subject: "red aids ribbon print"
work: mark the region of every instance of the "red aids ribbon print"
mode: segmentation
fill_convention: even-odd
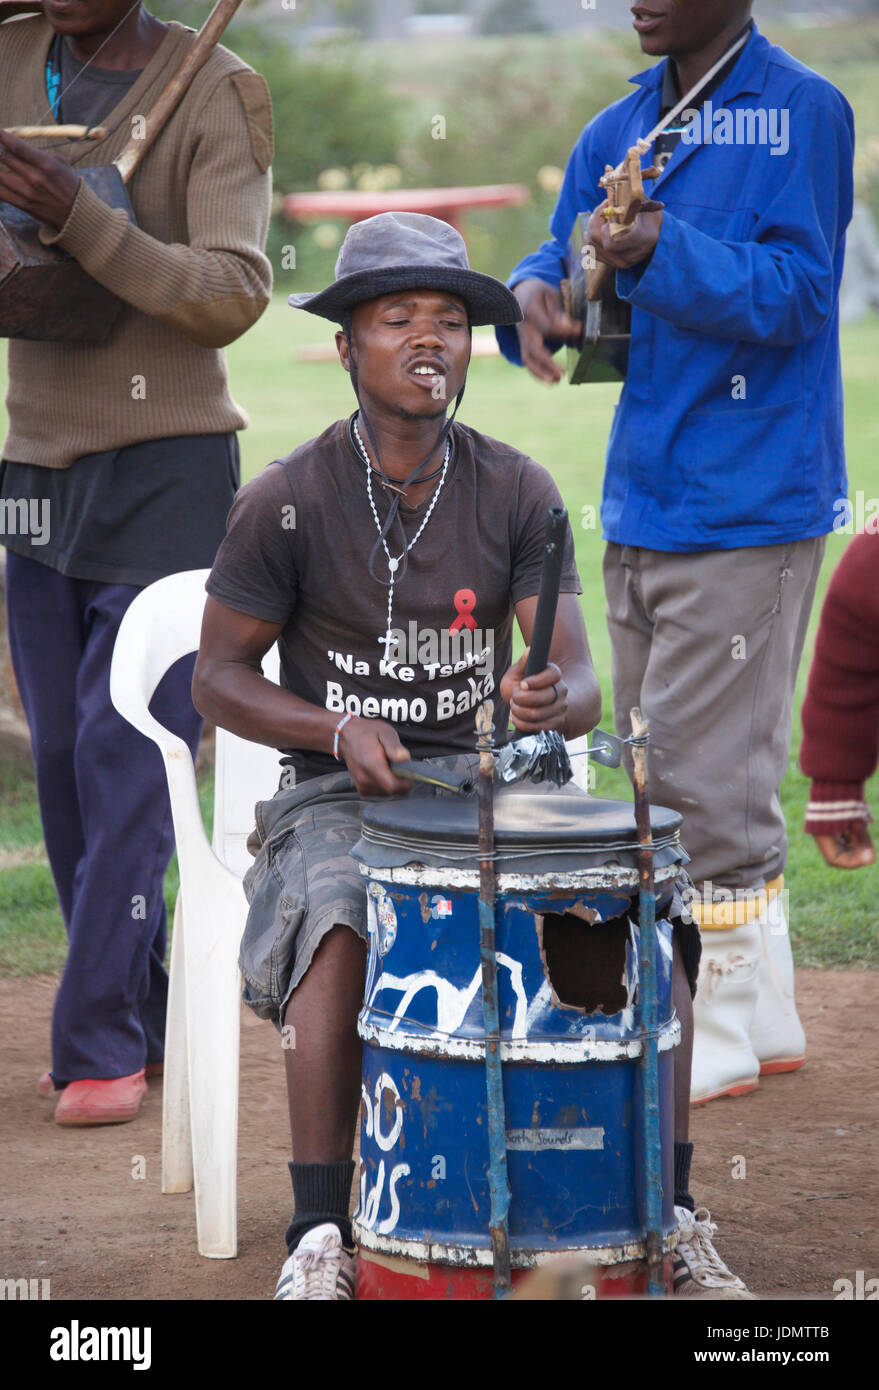
[[[476,596],[471,589],[460,589],[455,593],[453,601],[458,615],[449,628],[449,632],[456,632],[466,626],[468,630],[473,631],[477,626],[475,619],[470,615],[475,606]]]

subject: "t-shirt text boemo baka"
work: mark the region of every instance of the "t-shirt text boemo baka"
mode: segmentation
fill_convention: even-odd
[[[484,698],[494,699],[495,742],[505,743],[510,710],[500,699],[499,682],[511,662],[514,604],[539,592],[548,508],[562,504],[558,490],[547,470],[512,448],[456,422],[447,474],[426,527],[396,572],[390,642],[387,625],[389,564],[380,548],[370,577],[369,556],[379,536],[367,493],[366,464],[351,441],[349,421],[338,421],[322,434],[266,468],[239,492],[229,516],[227,532],[206,585],[209,594],[230,609],[282,626],[279,641],[282,685],[305,701],[333,712],[390,721],[414,758],[475,751],[475,711]],[[330,754],[286,748],[299,780],[339,768]],[[569,528],[560,591],[581,593]],[[433,497],[418,507],[399,509],[407,544],[414,539]],[[371,491],[380,521],[386,520],[392,497],[374,474]],[[397,523],[386,538],[391,557],[400,557],[404,541]]]

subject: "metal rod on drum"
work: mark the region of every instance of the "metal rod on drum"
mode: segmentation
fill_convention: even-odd
[[[510,1199],[506,1152],[506,1120],[502,1070],[495,934],[495,891],[493,803],[494,760],[492,750],[493,702],[489,700],[479,706],[476,716],[479,758],[478,795],[478,844],[480,881],[478,905],[485,1042],[487,1105],[489,1151],[490,1221],[493,1258],[494,1298],[504,1298],[511,1290],[511,1264],[507,1221]]]
[[[651,1297],[664,1297],[665,1291],[662,1239],[662,1177],[659,1105],[657,1021],[658,1014],[653,853],[646,748],[649,737],[649,725],[637,707],[631,710],[635,811],[638,838],[640,962],[639,967],[642,1025],[641,1079],[642,1083],[644,1167],[646,1206],[646,1241],[648,1276],[648,1292]]]

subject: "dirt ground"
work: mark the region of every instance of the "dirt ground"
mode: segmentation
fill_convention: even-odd
[[[128,1125],[69,1130],[53,1124],[53,1104],[36,1096],[35,1083],[48,1062],[49,1022],[55,982],[50,977],[0,981],[5,1060],[0,1079],[0,1150],[3,1174],[0,1213],[0,1278],[51,1278],[51,1299],[270,1299],[283,1256],[282,1235],[289,1216],[288,1141],[282,1055],[270,1026],[246,1014],[242,1018],[238,1259],[204,1260],[197,1255],[192,1194],[160,1195],[161,1082],[153,1082],[137,1119]],[[833,1300],[835,1280],[879,1276],[879,1217],[876,1158],[879,1121],[879,973],[803,971],[798,974],[798,1003],[809,1041],[809,1064],[797,1074],[766,1078],[751,1096],[710,1103],[693,1111],[691,1137],[696,1144],[692,1189],[697,1202],[709,1207],[719,1227],[717,1247],[728,1264],[760,1296]]]

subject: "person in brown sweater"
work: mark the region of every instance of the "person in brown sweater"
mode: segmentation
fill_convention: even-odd
[[[45,0],[41,12],[0,24],[0,198],[39,219],[43,241],[57,244],[124,304],[108,339],[98,346],[17,340],[9,342],[8,428],[0,469],[0,541],[6,546],[9,637],[15,675],[30,728],[45,841],[70,945],[53,1017],[52,1069],[39,1080],[41,1094],[61,1093],[54,1118],[67,1125],[118,1122],[134,1117],[145,1090],[145,1075],[161,1069],[166,1001],[164,874],[174,845],[161,758],[112,708],[108,673],[119,622],[141,587],[173,572],[211,566],[240,477],[236,432],[248,421],[230,394],[223,349],[261,316],[271,295],[271,269],[264,252],[271,197],[272,117],[266,82],[226,48],[216,47],[127,186],[136,221],[109,207],[79,176],[80,168],[116,159],[194,42],[190,28],[153,17],[138,0]],[[201,724],[189,695],[193,658],[169,671],[153,699],[152,713],[196,750]],[[23,141],[1,127],[70,123],[108,128],[99,142]],[[0,20],[22,6],[0,6]]]
[[[873,529],[859,535],[850,543],[832,578],[823,607],[802,715],[804,735],[800,756],[801,769],[812,781],[805,825],[827,863],[836,868],[853,869],[875,864],[876,853],[868,827],[873,818],[865,798],[865,783],[879,765],[879,530]]]

